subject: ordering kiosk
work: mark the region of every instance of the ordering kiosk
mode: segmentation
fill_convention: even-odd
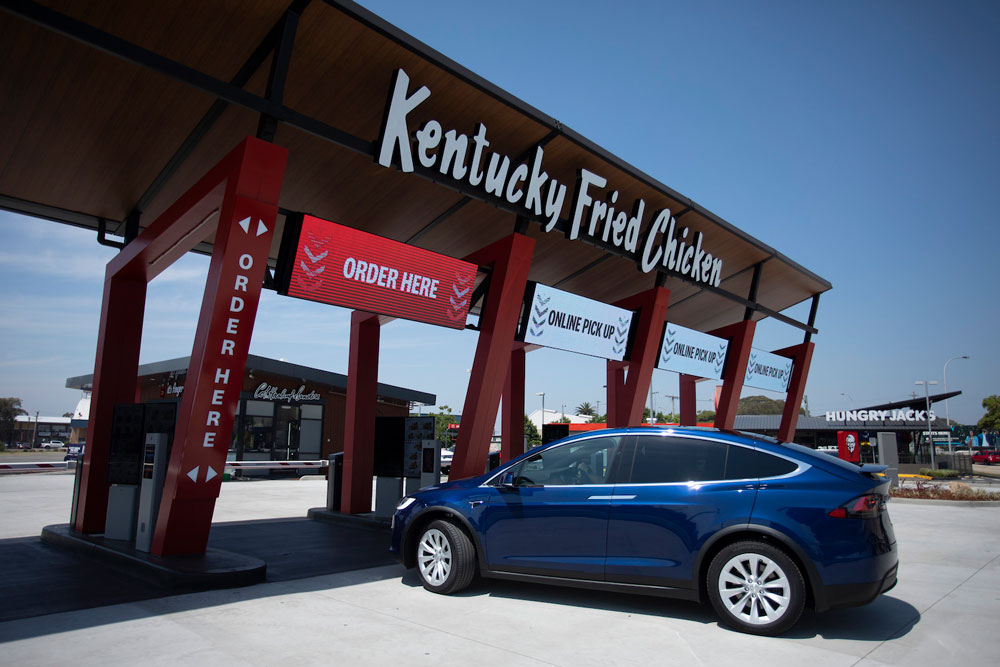
[[[108,467],[109,497],[104,537],[108,539],[128,541],[136,540],[138,550],[149,551],[151,538],[162,490],[176,418],[176,402],[167,403],[117,404],[114,409]],[[154,473],[157,460],[161,470],[158,481]]]
[[[403,496],[425,486],[436,484],[440,481],[440,456],[441,442],[434,439],[435,422],[433,417],[380,417],[376,419],[374,470],[375,478],[375,516],[388,518],[392,516],[399,501]]]

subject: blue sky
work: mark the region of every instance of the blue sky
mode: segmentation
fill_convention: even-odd
[[[950,356],[971,355],[948,366],[948,387],[965,392],[950,404],[952,417],[967,424],[979,420],[983,396],[1000,393],[996,262],[1000,240],[996,219],[1000,194],[1000,9],[996,3],[884,2],[397,2],[366,0],[360,3],[447,56],[548,114],[831,281],[835,288],[821,298],[814,361],[806,393],[813,414],[898,400],[920,391],[914,380],[942,380],[942,366]],[[6,287],[0,329],[0,396],[20,396],[30,412],[61,414],[74,408],[79,394],[64,388],[65,378],[93,370],[104,265],[113,254],[85,231],[0,213],[0,279]],[[459,413],[475,348],[475,334],[397,321],[383,329],[379,380],[432,392]],[[250,352],[341,372],[347,368],[347,311],[264,293]],[[142,362],[189,355],[208,259],[189,255],[152,284],[143,337]],[[603,361],[553,350],[529,353],[526,388],[529,410],[538,408],[542,391],[549,409],[603,400]],[[759,326],[755,346],[772,349],[801,341],[798,330],[766,321]],[[677,393],[676,374],[656,370],[653,382],[657,410],[669,409],[668,395]],[[709,408],[710,383],[701,383],[699,409]],[[806,305],[789,312],[805,320]]]

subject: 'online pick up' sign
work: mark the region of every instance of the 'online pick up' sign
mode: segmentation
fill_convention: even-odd
[[[631,311],[555,289],[544,285],[536,285],[524,331],[524,342],[622,362],[626,351],[633,315]]]
[[[786,392],[792,371],[792,359],[777,355],[755,348],[751,348],[750,356],[744,381],[744,385],[777,392]]]
[[[704,378],[721,379],[728,347],[728,340],[667,322],[657,366],[662,369]]]

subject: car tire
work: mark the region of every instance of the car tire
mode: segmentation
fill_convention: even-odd
[[[422,529],[416,545],[416,565],[423,585],[427,590],[441,594],[452,594],[463,590],[471,583],[476,570],[475,549],[469,537],[453,523],[442,520],[435,520]]]
[[[723,548],[713,559],[709,567],[706,581],[709,598],[722,623],[736,630],[750,634],[767,635],[779,634],[790,628],[800,618],[805,602],[805,583],[799,567],[784,551],[771,545],[755,541],[741,541]]]

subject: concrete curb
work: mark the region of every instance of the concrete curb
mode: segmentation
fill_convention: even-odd
[[[117,570],[164,588],[177,591],[205,590],[240,587],[263,583],[266,578],[266,563],[259,559],[223,550],[210,548],[202,555],[160,557],[136,550],[129,542],[106,539],[102,536],[79,533],[67,524],[58,524],[44,527],[40,539],[45,543],[80,554],[103,563]]]
[[[320,521],[338,523],[381,531],[388,531],[391,527],[391,519],[375,517],[372,513],[355,515],[345,514],[338,512],[333,512],[321,507],[309,509],[307,513],[308,518]]]

